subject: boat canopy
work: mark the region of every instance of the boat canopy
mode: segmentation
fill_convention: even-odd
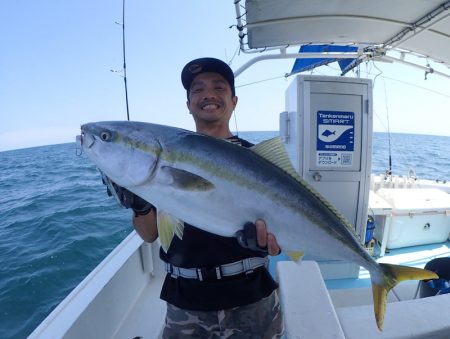
[[[302,58],[312,58],[355,59],[342,70],[343,74],[364,61],[373,59],[409,63],[404,57],[407,52],[424,58],[424,65],[416,65],[425,70],[433,71],[428,64],[428,60],[443,64],[450,69],[450,1],[436,0],[301,0],[245,0],[236,0],[235,5],[241,51],[248,53],[258,53],[270,50],[278,50],[279,54],[269,54],[265,57],[259,56],[239,69],[238,74],[255,62],[264,59],[297,57]],[[312,47],[299,53],[287,53],[287,48],[300,45]],[[349,47],[348,51],[336,50],[332,47],[323,48],[324,45]],[[399,51],[398,58],[388,55],[388,51]],[[450,77],[450,72],[445,72],[441,75]]]

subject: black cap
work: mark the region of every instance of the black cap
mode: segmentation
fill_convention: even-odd
[[[182,71],[181,76],[183,86],[187,91],[189,95],[190,86],[194,78],[201,73],[208,72],[212,72],[217,73],[223,76],[227,81],[231,87],[232,95],[235,96],[234,74],[230,67],[224,62],[218,59],[214,58],[200,58],[191,61],[185,65]]]

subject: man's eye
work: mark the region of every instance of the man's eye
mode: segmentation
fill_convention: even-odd
[[[201,91],[202,89],[202,87],[192,87],[191,90],[191,92],[197,93]]]

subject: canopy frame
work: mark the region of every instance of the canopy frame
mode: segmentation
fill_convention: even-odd
[[[450,78],[450,48],[448,46],[449,55],[436,53],[436,44],[442,47],[450,45],[450,0],[445,1],[415,0],[413,5],[410,0],[392,0],[384,2],[384,6],[392,2],[405,7],[405,14],[402,20],[402,13],[391,13],[381,6],[376,16],[366,13],[359,9],[355,10],[355,2],[347,0],[334,0],[330,6],[330,0],[322,0],[311,2],[304,0],[247,0],[243,6],[242,0],[232,0],[235,6],[239,44],[241,52],[248,54],[260,54],[243,65],[234,73],[237,76],[254,64],[263,60],[297,58],[316,58],[355,59],[340,75],[345,74],[362,63],[371,60],[402,63],[423,70],[425,74],[432,73]],[[288,53],[288,48],[309,44],[333,44],[358,46],[358,53]],[[310,32],[317,32],[311,41],[306,40],[307,33],[303,34],[295,41],[288,27],[316,27]],[[416,5],[422,5],[414,7],[426,10],[419,18],[411,23],[407,22],[409,7]],[[355,30],[355,37],[348,35],[349,31],[344,28],[341,33],[336,22],[355,23],[359,25]],[[405,55],[409,53],[425,58],[428,62],[424,65],[405,60]],[[445,65],[449,72],[435,70],[430,65],[428,60]],[[382,35],[372,30],[373,25],[385,28],[384,40],[377,41]],[[422,47],[418,42],[410,43],[425,35],[429,39],[435,39],[428,45],[426,40]],[[341,6],[338,13],[332,13],[333,4]],[[363,8],[372,1],[357,0]],[[283,7],[294,9],[294,13],[283,13]],[[280,12],[273,14],[272,9],[279,5]],[[364,30],[366,24],[368,32],[358,33],[358,29]],[[261,45],[267,36],[268,44]],[[323,41],[320,35],[321,29],[324,33]],[[398,52],[399,58],[395,54],[389,52]],[[366,41],[356,39],[367,38]],[[447,43],[442,46],[442,40]],[[329,23],[330,28],[324,27]],[[320,8],[320,1],[324,3]],[[331,9],[327,10],[327,3]],[[331,37],[330,32],[336,35]],[[266,11],[267,17],[263,18]]]

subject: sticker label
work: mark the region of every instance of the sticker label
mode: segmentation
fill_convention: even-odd
[[[354,127],[355,121],[354,116],[354,112],[326,111],[317,111],[317,131],[316,166],[353,166],[354,139]]]

